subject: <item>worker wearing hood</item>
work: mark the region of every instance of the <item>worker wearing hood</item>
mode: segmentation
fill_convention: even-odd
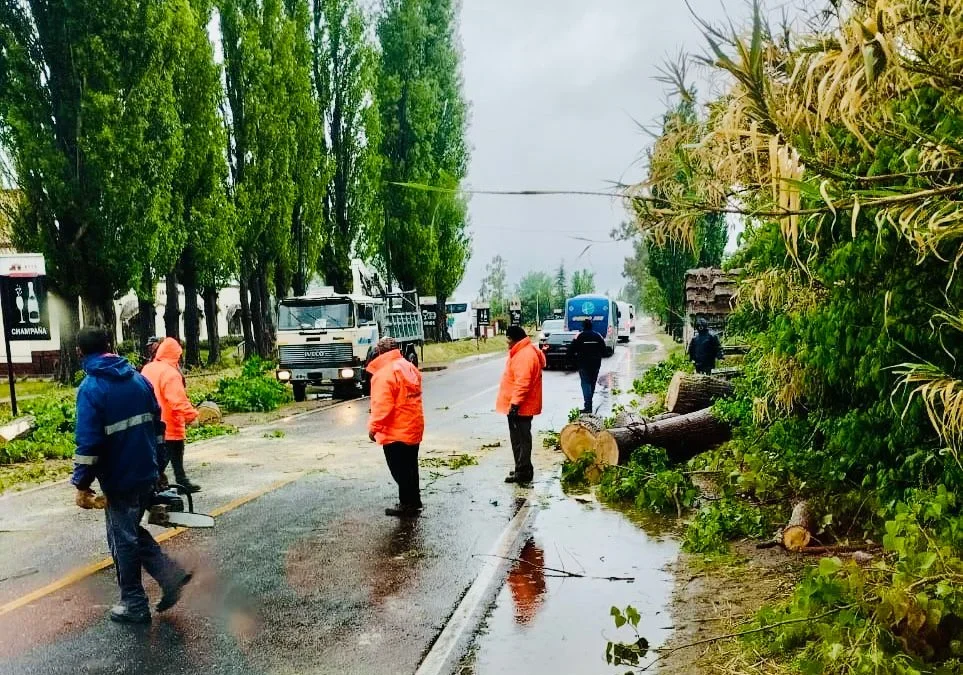
[[[168,337],[163,340],[158,348],[153,361],[144,366],[142,373],[152,385],[162,412],[162,419],[166,426],[165,435],[165,443],[170,462],[173,468],[176,482],[193,493],[201,488],[186,477],[183,463],[186,434],[186,427],[197,419],[198,413],[188,398],[184,384],[184,380],[178,367],[182,353],[182,348],[176,339]]]

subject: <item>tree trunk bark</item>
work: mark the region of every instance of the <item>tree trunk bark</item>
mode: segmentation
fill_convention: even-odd
[[[249,358],[256,353],[256,345],[254,341],[253,324],[253,319],[250,295],[250,285],[247,277],[242,276],[240,280],[240,291],[241,321],[244,339],[244,353],[245,359]]]
[[[666,409],[670,412],[685,414],[709,407],[715,400],[726,397],[732,393],[732,384],[725,380],[709,376],[687,373],[680,371],[675,373],[668,387],[666,395]]]
[[[193,249],[189,246],[184,249],[181,259],[181,281],[184,288],[185,297],[184,316],[185,350],[185,366],[194,368],[201,366],[200,347],[200,317],[198,309],[198,292],[196,262]]]
[[[258,276],[259,303],[261,318],[260,348],[259,352],[262,358],[270,359],[272,356],[275,338],[273,321],[271,316],[272,312],[270,294],[266,273]]]
[[[164,314],[165,328],[165,333],[167,337],[172,337],[180,341],[180,328],[179,323],[180,317],[179,294],[177,283],[177,278],[175,273],[172,269],[165,277],[166,295],[166,301]]]
[[[729,439],[731,431],[727,424],[716,419],[708,408],[696,412],[623,428],[614,427],[600,432],[596,440],[595,451],[600,462],[608,464],[623,464],[627,462],[636,448],[646,444],[664,448],[672,461],[683,462]]]
[[[560,447],[568,460],[573,462],[577,460],[586,452],[594,452],[596,437],[604,427],[602,419],[594,415],[582,414],[576,422],[566,425],[560,433],[559,438]]]
[[[210,366],[216,366],[221,360],[221,354],[219,337],[218,310],[218,289],[212,286],[208,286],[203,289],[204,309],[207,330],[209,349],[207,364]]]
[[[155,334],[156,326],[155,320],[156,308],[154,301],[150,299],[146,299],[138,297],[138,311],[136,336],[138,341],[137,348],[142,357],[146,358],[147,354],[147,340]]]
[[[436,297],[437,306],[436,307],[436,330],[438,342],[447,342],[451,341],[451,337],[448,333],[447,318],[447,302],[448,296],[444,294],[438,294]]]
[[[56,372],[56,377],[59,383],[67,385],[72,384],[74,373],[80,369],[80,363],[76,345],[76,336],[80,323],[79,296],[69,296],[64,298],[64,311],[60,321],[60,354]]]

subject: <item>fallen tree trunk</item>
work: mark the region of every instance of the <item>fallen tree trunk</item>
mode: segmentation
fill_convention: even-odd
[[[574,422],[565,426],[560,433],[559,438],[560,447],[568,460],[575,462],[583,454],[594,450],[596,438],[604,426],[601,418],[593,415],[583,414]]]
[[[656,421],[651,421],[622,428],[616,427],[599,432],[595,445],[595,454],[601,464],[625,464],[635,449],[646,444],[664,448],[672,461],[683,462],[729,439],[730,435],[729,425],[715,418],[709,408],[684,415],[677,415]]]
[[[666,409],[670,412],[685,414],[706,408],[714,401],[732,394],[732,385],[727,381],[716,377],[687,373],[680,371],[675,373],[668,387],[666,395]]]

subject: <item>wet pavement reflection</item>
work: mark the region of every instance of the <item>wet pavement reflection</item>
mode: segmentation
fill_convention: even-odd
[[[563,494],[557,481],[552,482],[536,516],[531,535],[509,573],[508,579],[475,642],[471,661],[459,672],[480,675],[523,673],[530,675],[595,675],[625,671],[608,668],[604,656],[606,640],[618,636],[610,615],[610,607],[632,605],[641,613],[640,633],[657,647],[668,637],[669,604],[674,583],[667,566],[678,556],[678,542],[654,529],[645,530],[625,514],[595,503],[583,504]],[[633,577],[632,583],[594,578],[610,576]],[[585,575],[575,578],[564,572]]]
[[[507,582],[510,589],[515,609],[515,621],[519,624],[529,624],[534,618],[543,601],[546,592],[544,551],[536,545],[534,539],[530,538],[525,544],[517,559],[509,572]]]

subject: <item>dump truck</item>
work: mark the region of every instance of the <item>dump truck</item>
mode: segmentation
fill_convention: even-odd
[[[368,391],[368,374],[364,370],[372,357],[375,344],[383,337],[390,336],[396,339],[405,358],[417,366],[419,349],[425,342],[419,299],[416,291],[392,291],[359,259],[352,263],[352,289],[350,293],[337,292],[333,287],[323,287],[303,296],[285,298],[279,304],[277,326],[277,380],[291,384],[296,402],[305,400],[308,386],[332,387],[334,398],[350,398]]]

